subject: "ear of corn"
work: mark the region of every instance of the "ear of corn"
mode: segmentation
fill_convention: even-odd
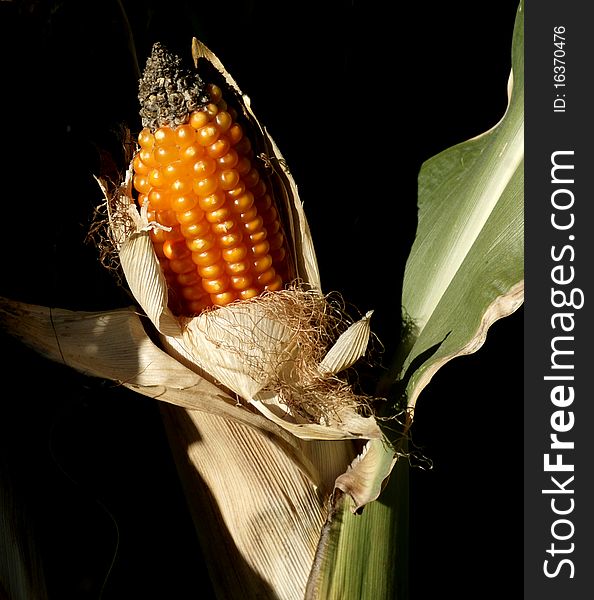
[[[363,441],[382,437],[374,417],[364,417],[350,407],[332,412],[327,419],[312,422],[289,412],[281,397],[260,389],[269,368],[278,366],[276,345],[290,357],[300,346],[282,332],[296,326],[277,318],[262,319],[264,304],[292,294],[301,300],[296,287],[274,294],[273,281],[258,281],[258,271],[246,288],[230,286],[237,303],[187,318],[190,314],[224,301],[216,296],[230,290],[208,289],[208,281],[216,278],[219,264],[232,284],[231,266],[249,258],[249,267],[256,267],[257,254],[247,245],[266,242],[277,286],[297,275],[313,293],[321,293],[313,245],[296,187],[274,142],[254,116],[245,97],[210,52],[196,41],[193,50],[217,69],[237,102],[238,114],[225,104],[219,88],[188,81],[196,97],[181,96],[174,85],[149,93],[133,166],[135,174],[106,199],[110,220],[110,234],[130,290],[155,329],[147,336],[136,309],[91,315],[23,306],[6,306],[13,329],[45,355],[90,374],[112,378],[141,393],[180,406],[168,411],[168,435],[182,471],[199,531],[204,528],[204,514],[209,515],[205,540],[219,597],[305,598],[308,577],[314,590],[324,589],[320,571],[310,574],[319,553],[320,531],[329,512],[343,511],[331,496],[341,474],[349,473],[350,480],[340,488],[346,495],[365,488],[359,482],[375,472],[370,444],[363,447]],[[363,354],[369,335],[369,315],[346,331],[317,366],[316,376],[332,377]],[[195,256],[208,251],[196,239],[212,239],[219,260],[201,265]],[[257,292],[272,291],[260,302],[241,302],[240,291],[254,285],[260,283]],[[274,168],[269,178],[257,159],[261,148]],[[247,224],[261,217],[264,232],[256,240]],[[285,218],[290,247],[282,232],[275,245],[270,241],[281,229],[280,211]],[[250,334],[239,348],[224,346],[244,332]],[[250,192],[247,205],[240,205],[232,191],[242,186],[240,197]],[[183,111],[159,112],[164,98]],[[354,501],[363,505],[378,496],[365,493]],[[226,208],[240,225],[238,232],[230,226]],[[263,355],[259,365],[249,363],[256,351]],[[212,196],[225,203],[200,206]],[[256,135],[248,145],[246,133],[251,125]],[[273,211],[272,186],[281,205]],[[224,139],[220,157],[211,147]],[[188,251],[193,268],[182,269]],[[157,338],[170,357],[152,344]],[[248,116],[249,126],[239,122],[239,114]],[[222,251],[242,247],[237,256]],[[182,156],[192,167],[181,170]],[[222,174],[235,169],[239,178]],[[358,519],[346,511],[343,520]],[[361,459],[348,466],[359,450]],[[137,190],[131,205],[131,186]],[[208,323],[208,336],[200,327]]]
[[[171,308],[178,314],[195,314],[212,305],[225,306],[236,300],[248,300],[265,291],[278,291],[290,276],[287,245],[270,187],[244,127],[238,121],[238,112],[226,104],[219,86],[210,84],[197,94],[197,102],[206,99],[205,104],[189,112],[185,106],[173,112],[169,105],[156,117],[144,118],[145,127],[138,136],[139,150],[134,159],[134,184],[139,205],[147,210],[148,221],[155,224],[151,232],[151,238],[169,287]],[[178,60],[156,43],[149,66],[152,72],[145,76],[146,88],[140,101],[147,97],[151,101],[162,92],[163,81],[177,88],[180,80],[187,84],[186,71],[170,68]]]

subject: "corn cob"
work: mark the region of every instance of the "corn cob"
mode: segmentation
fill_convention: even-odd
[[[211,306],[224,306],[234,301],[253,298],[266,290],[275,291],[281,289],[288,270],[287,244],[269,186],[255,160],[255,152],[235,109],[228,106],[218,84],[204,84],[196,72],[182,68],[180,58],[171,54],[159,44],[155,44],[140,84],[141,115],[144,127],[138,137],[139,149],[133,160],[133,182],[139,205],[147,208],[149,221],[158,224],[150,233],[154,248],[168,283],[172,311],[191,316]]]

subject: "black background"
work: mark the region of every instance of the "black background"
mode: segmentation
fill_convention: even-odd
[[[416,178],[422,162],[445,148],[485,131],[497,122],[505,110],[512,33],[517,4],[512,1],[395,4],[352,2],[202,2],[149,0],[143,3],[124,2],[141,65],[155,39],[183,47],[196,34],[218,55],[252,101],[253,109],[275,138],[297,181],[316,245],[324,290],[337,290],[362,311],[375,308],[374,327],[389,355],[398,341],[400,282],[416,226]],[[155,405],[149,400],[48,363],[4,338],[3,383],[0,418],[3,471],[28,522],[45,568],[50,599],[97,598],[103,586],[103,598],[192,598],[197,575],[203,572],[201,556]],[[128,304],[130,300],[98,264],[94,247],[84,242],[93,208],[101,198],[91,175],[121,165],[116,130],[121,122],[137,130],[136,76],[117,2],[32,1],[0,3],[3,133],[1,182],[4,254],[0,293],[20,300],[75,309],[100,310]],[[492,327],[485,347],[476,354],[450,362],[435,377],[418,402],[412,442],[434,464],[431,470],[412,468],[410,495],[410,597],[419,600],[440,592],[470,599],[490,592],[519,598],[522,563],[521,436],[522,310]]]

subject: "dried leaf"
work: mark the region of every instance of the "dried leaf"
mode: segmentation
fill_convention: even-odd
[[[216,416],[173,408],[164,410],[165,421],[188,495],[193,500],[190,505],[211,571],[211,578],[221,598],[263,598],[289,600],[302,600],[326,511],[326,503],[315,482],[305,476],[287,457],[278,444],[259,431]]]
[[[62,363],[87,375],[113,380],[137,392],[160,401],[226,418],[258,430],[278,444],[293,463],[313,480],[317,480],[316,469],[303,454],[297,440],[283,429],[264,417],[241,406],[230,396],[155,346],[147,335],[137,314],[131,308],[99,313],[78,312],[27,304],[0,298],[0,325],[24,344],[51,360]]]
[[[181,336],[179,340],[191,361],[228,388],[249,402],[266,384],[277,369],[280,361],[290,356],[296,333],[278,319],[271,316],[269,310],[257,302],[248,302],[235,304],[204,313],[194,318],[185,320]]]
[[[141,231],[133,234],[121,244],[119,255],[120,262],[130,290],[151,321],[159,332],[165,335],[175,336],[180,334],[180,325],[175,317],[168,308],[168,298],[167,285],[159,263],[153,250],[152,243],[147,231]]]
[[[211,394],[222,394],[219,390],[185,367],[154,345],[146,333],[138,315],[132,307],[108,312],[79,312],[22,303],[0,298],[0,322],[7,331],[49,359],[62,363],[86,374],[118,381],[148,386],[169,386],[178,388],[203,387],[205,392],[207,384]]]
[[[369,440],[364,449],[354,460],[346,472],[338,477],[336,481],[336,487],[352,497],[355,505],[352,512],[360,510],[364,505],[378,498],[381,491],[398,458],[392,447],[382,440]]]
[[[345,413],[340,415],[341,419],[336,421],[332,426],[309,423],[295,423],[293,419],[280,417],[273,407],[279,404],[270,401],[266,403],[256,398],[250,402],[256,409],[269,419],[290,433],[303,440],[341,440],[362,438],[366,439],[381,438],[383,435],[375,419],[362,417],[354,412]]]
[[[350,326],[338,339],[326,355],[320,364],[320,370],[323,374],[332,375],[337,373],[350,367],[360,358],[365,354],[369,340],[370,334],[370,321],[373,311],[368,311],[364,317]]]

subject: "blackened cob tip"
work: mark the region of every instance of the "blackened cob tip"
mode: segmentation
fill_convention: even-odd
[[[184,63],[181,57],[171,52],[161,42],[156,42],[153,46],[152,50],[139,83],[140,114],[143,126],[153,131],[165,125],[175,126],[185,123],[188,119],[191,112],[203,107],[210,101],[206,85],[195,70]]]

